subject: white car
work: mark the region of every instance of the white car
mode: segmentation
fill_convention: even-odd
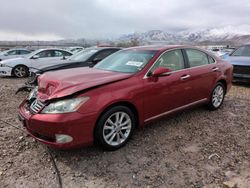
[[[0,52],[0,61],[7,59],[21,57],[23,57],[32,52],[26,49],[9,49],[11,50],[7,50]]]
[[[22,58],[20,58],[8,59],[0,62],[0,76],[15,76],[19,78],[27,77],[29,74],[29,70],[32,69],[38,69],[39,71],[39,67],[48,66],[53,62],[56,60],[62,59],[62,57],[65,57],[70,56],[74,53],[61,49],[42,49],[35,51],[28,55]]]

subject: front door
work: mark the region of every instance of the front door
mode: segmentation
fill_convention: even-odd
[[[158,116],[162,115],[168,112],[184,105],[189,104],[192,99],[190,95],[192,88],[189,81],[190,77],[189,70],[186,68],[184,60],[182,50],[173,50],[164,53],[157,61],[150,70],[152,73],[156,68],[161,67],[169,68],[173,71],[168,75],[156,78],[148,76],[144,79],[144,88],[145,92],[144,99],[144,114],[146,121]]]

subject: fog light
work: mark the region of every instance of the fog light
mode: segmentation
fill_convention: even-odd
[[[72,141],[73,139],[71,136],[67,135],[59,134],[54,135],[56,136],[56,142],[59,143],[67,143]]]

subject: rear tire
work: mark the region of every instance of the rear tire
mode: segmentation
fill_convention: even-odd
[[[16,65],[18,66],[14,67],[13,71],[13,75],[18,78],[23,78],[28,76],[29,75],[29,71],[28,67],[27,67],[23,65]]]
[[[111,150],[116,150],[124,146],[127,142],[130,139],[135,127],[136,122],[135,117],[133,113],[128,107],[122,106],[116,106],[111,108],[104,112],[97,123],[95,132],[94,137],[95,135],[95,142],[103,148],[103,149],[113,151]]]
[[[226,91],[224,84],[223,84],[220,82],[218,82],[215,86],[212,92],[208,106],[209,109],[211,110],[215,110],[219,108],[220,108],[220,107],[223,103]]]

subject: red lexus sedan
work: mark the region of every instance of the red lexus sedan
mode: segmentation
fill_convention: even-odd
[[[188,46],[149,46],[131,48],[120,51],[110,56],[91,68],[76,68],[45,73],[38,78],[38,88],[32,91],[28,97],[23,101],[19,108],[19,117],[29,134],[37,140],[51,146],[64,149],[89,145],[95,142],[107,150],[114,150],[124,146],[131,136],[135,128],[144,126],[147,123],[169,114],[198,105],[206,105],[212,110],[218,109],[222,105],[225,94],[231,88],[232,74],[232,65],[218,58],[207,52],[200,49]]]

